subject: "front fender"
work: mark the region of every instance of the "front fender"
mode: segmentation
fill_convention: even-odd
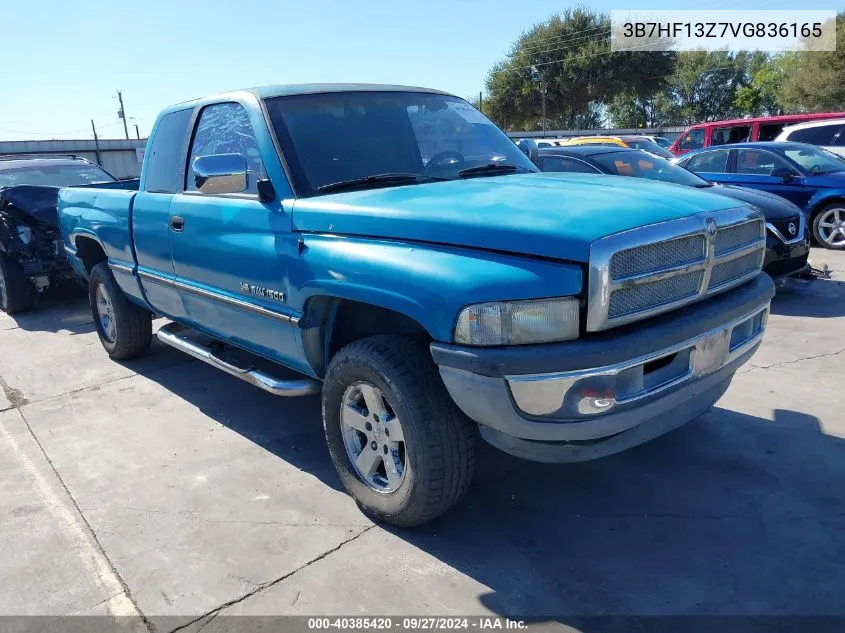
[[[583,273],[580,265],[476,250],[425,244],[323,235],[303,235],[302,256],[290,272],[291,305],[302,306],[314,296],[329,296],[358,301],[399,312],[413,319],[426,329],[434,340],[450,342],[458,310],[469,304],[491,301],[531,299],[580,294],[583,286]]]

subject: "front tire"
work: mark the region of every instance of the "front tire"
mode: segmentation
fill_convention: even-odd
[[[36,296],[35,287],[25,278],[21,264],[0,252],[0,309],[10,315],[28,311],[34,307]]]
[[[826,248],[834,250],[845,250],[845,202],[838,202],[827,206],[816,213],[813,219],[813,234],[818,244]]]
[[[324,382],[322,400],[324,430],[331,458],[344,486],[364,513],[376,519],[401,527],[420,525],[446,512],[461,500],[470,486],[474,464],[475,425],[455,407],[440,378],[425,343],[404,336],[374,336],[348,344],[332,358]]]
[[[152,339],[152,321],[150,313],[127,299],[118,285],[106,262],[95,265],[89,277],[89,300],[96,328],[102,345],[112,359],[121,360],[133,358],[144,354],[149,350]]]

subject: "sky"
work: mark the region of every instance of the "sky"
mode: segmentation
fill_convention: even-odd
[[[506,56],[512,43],[529,27],[576,3],[544,0],[195,0],[2,0],[3,32],[3,61],[0,67],[0,140],[92,138],[90,122],[94,118],[100,138],[124,138],[116,92],[122,90],[131,136],[137,123],[142,137],[148,134],[159,110],[168,105],[214,93],[260,85],[315,82],[365,82],[416,85],[444,90],[468,98],[479,95],[489,68]],[[796,8],[792,0],[702,0],[695,9],[729,9]],[[599,0],[588,5],[603,10],[633,8],[626,0]],[[660,9],[678,8],[677,0],[650,0],[637,8]],[[801,8],[837,8],[841,1],[803,0]]]

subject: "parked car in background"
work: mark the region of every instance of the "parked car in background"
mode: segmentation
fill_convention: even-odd
[[[655,143],[656,144],[665,149],[667,149],[672,146],[672,141],[664,137],[659,136],[647,135],[635,135],[635,137],[645,139]]]
[[[845,157],[845,118],[839,119],[816,121],[786,127],[775,140],[781,142],[796,142],[813,144]]]
[[[100,167],[81,158],[59,156],[28,158],[9,156],[0,158],[0,309],[10,314],[26,311],[32,308],[39,294],[52,285],[78,279],[66,258],[59,235],[56,205],[59,188],[65,186],[82,186],[94,184],[102,186],[132,187],[138,181],[119,181]]]
[[[417,525],[442,514],[461,499],[471,484],[476,431],[495,447],[526,459],[558,463],[596,459],[650,440],[704,413],[725,392],[736,370],[752,356],[762,339],[774,286],[761,269],[766,246],[763,213],[724,197],[632,179],[606,178],[601,187],[557,174],[542,174],[502,131],[466,101],[446,93],[408,86],[318,85],[262,87],[174,105],[159,115],[148,143],[139,193],[65,187],[59,195],[62,236],[74,268],[88,279],[91,310],[102,346],[113,359],[129,358],[149,351],[154,313],[174,320],[157,331],[158,339],[269,392],[289,396],[322,393],[323,428],[332,460],[345,488],[366,513],[397,526]]]
[[[693,150],[714,146],[745,142],[766,141],[774,141],[785,127],[804,122],[845,117],[845,113],[832,113],[799,114],[761,117],[702,123],[690,127],[673,142],[669,149],[675,155],[681,155]]]
[[[586,136],[567,139],[557,144],[561,147],[585,145],[613,146],[627,148],[639,149],[664,158],[672,158],[673,154],[653,141],[641,136]]]
[[[845,250],[845,158],[813,145],[782,142],[734,144],[729,148],[710,148],[689,153],[678,160],[678,164],[710,181],[762,190],[781,196],[794,203],[805,212],[815,238],[820,245],[833,249]]]
[[[763,191],[728,185],[716,185],[667,160],[642,151],[606,146],[575,146],[541,149],[530,157],[545,172],[558,172],[588,174],[603,174],[641,178],[690,187],[735,199],[761,210],[765,216],[767,231],[766,253],[763,266],[763,271],[775,278],[799,273],[808,269],[808,259],[810,244],[809,230],[803,213],[798,207],[781,197]]]

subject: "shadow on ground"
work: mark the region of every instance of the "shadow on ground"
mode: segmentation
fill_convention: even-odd
[[[463,504],[445,517],[415,530],[387,530],[491,589],[477,599],[493,612],[511,616],[634,614],[845,614],[845,565],[845,440],[824,434],[816,418],[794,411],[776,410],[772,421],[717,408],[697,421],[637,449],[594,462],[572,465],[536,464],[515,459],[482,444],[473,488]],[[323,441],[318,398],[277,399],[233,378],[223,390],[213,378],[217,371],[195,362],[189,371],[162,371],[147,376],[214,419],[332,487],[341,488]],[[572,619],[571,624],[586,632],[605,621]]]
[[[784,316],[800,316],[822,318],[832,318],[845,315],[845,282],[832,279],[820,279],[811,280],[789,279],[778,282],[776,295],[771,305],[771,313]]]
[[[66,332],[73,334],[82,334],[94,331],[94,325],[85,290],[74,286],[51,289],[40,297],[34,308],[30,311],[10,316],[2,315],[6,319],[12,320],[16,327],[29,331]]]

